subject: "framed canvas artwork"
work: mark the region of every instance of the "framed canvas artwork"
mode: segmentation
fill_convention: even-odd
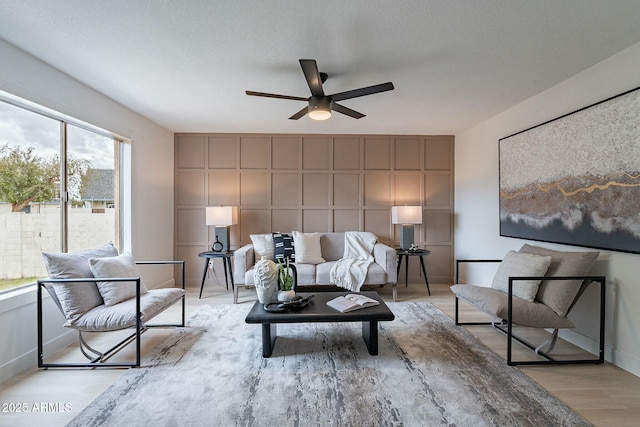
[[[499,140],[499,177],[500,235],[504,236],[559,243],[640,254],[640,87],[621,94]]]

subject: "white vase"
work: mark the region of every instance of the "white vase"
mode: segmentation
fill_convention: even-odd
[[[278,288],[278,269],[275,263],[263,256],[254,266],[254,281],[259,302],[263,304],[270,302],[272,299],[273,295]]]
[[[283,302],[287,302],[293,300],[295,297],[295,292],[294,290],[290,290],[286,291],[280,290],[278,293],[277,297],[278,301]]]

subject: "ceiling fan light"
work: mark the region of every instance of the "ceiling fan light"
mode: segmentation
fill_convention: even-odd
[[[319,121],[326,120],[331,117],[331,102],[330,98],[326,97],[317,97],[313,96],[309,101],[308,114],[311,119]]]
[[[309,112],[309,117],[314,120],[319,121],[328,120],[331,116],[331,112],[323,109],[315,109],[310,111]]]

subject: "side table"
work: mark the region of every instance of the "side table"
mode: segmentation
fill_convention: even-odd
[[[425,249],[411,250],[396,248],[396,252],[398,256],[397,274],[399,274],[403,258],[406,258],[405,265],[405,287],[409,286],[408,285],[408,265],[409,257],[414,256],[419,257],[422,271],[425,281],[429,295],[431,295],[430,290],[429,284],[426,271],[423,257],[429,255],[431,252]]]
[[[232,266],[231,259],[233,255],[233,251],[218,252],[210,251],[198,253],[198,256],[205,259],[204,269],[202,279],[200,292],[199,299],[201,298],[210,259],[222,258],[224,268],[226,287],[228,291],[229,280],[229,276],[231,280],[231,285],[235,296],[235,289],[233,277]]]

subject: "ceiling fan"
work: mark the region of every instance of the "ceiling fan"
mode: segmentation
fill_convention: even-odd
[[[246,95],[302,101],[308,102],[308,105],[290,117],[291,120],[297,120],[307,114],[311,119],[318,120],[325,120],[329,118],[332,110],[359,120],[366,115],[336,103],[340,101],[378,93],[393,90],[395,86],[390,82],[384,83],[329,95],[325,95],[322,85],[326,80],[329,75],[319,72],[316,61],[312,59],[300,59],[299,61],[312,95],[308,98],[251,91],[246,91]]]

